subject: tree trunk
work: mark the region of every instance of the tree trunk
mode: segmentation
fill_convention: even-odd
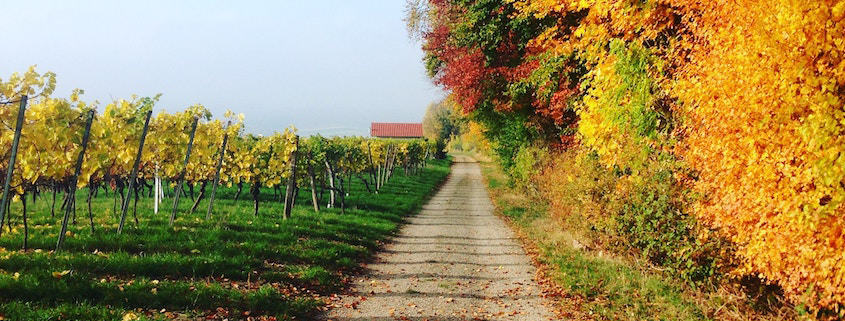
[[[200,202],[204,197],[205,196],[205,192],[208,181],[203,181],[200,188],[199,194],[197,198],[191,208],[189,212],[189,214],[193,214]]]
[[[133,217],[135,222],[136,228],[139,224],[139,222],[137,214],[137,203],[138,203],[140,187],[139,184],[135,184],[133,189],[135,197],[133,203]]]
[[[243,188],[243,182],[239,182],[238,184],[237,182],[237,189],[235,197],[235,201],[237,201],[242,192]]]
[[[369,184],[369,181],[361,175],[358,175],[359,179],[364,183],[366,188],[368,191],[368,192],[372,193],[374,192],[371,188]]]
[[[258,216],[259,202],[260,184],[256,181],[254,181],[251,187],[250,191],[253,197],[254,205],[254,214],[256,217]]]
[[[124,188],[124,183],[123,185],[122,181],[118,180],[118,187],[115,193],[120,195],[120,204],[123,204],[125,201],[125,197],[128,197],[125,195]]]
[[[340,196],[341,210],[341,214],[345,214],[345,197],[346,191],[344,188],[344,180],[341,174],[338,178],[339,182],[340,190],[339,192]]]
[[[55,185],[53,188],[53,194],[51,206],[51,217],[54,218],[55,216],[55,206],[57,195],[57,191],[58,189]]]
[[[6,215],[5,217],[5,221],[10,232],[12,232],[11,231],[13,227],[12,219],[11,215]],[[10,207],[11,201],[10,201],[5,204],[6,210],[5,208],[5,213],[10,213]],[[2,228],[2,222],[0,222],[0,228]]]
[[[113,194],[113,213],[117,213],[117,199],[118,195],[117,192],[116,187],[115,185],[115,190]]]
[[[97,186],[89,185],[89,189],[87,199],[87,205],[88,211],[91,230],[92,234],[95,232],[95,228],[93,219],[92,204],[92,197],[96,190],[97,190]]]
[[[153,197],[153,193],[155,189],[153,185],[152,184],[148,184],[146,180],[144,179],[141,180],[141,181],[144,186],[149,189],[148,196],[146,197],[150,198]]]
[[[62,206],[61,204],[60,210],[65,211],[70,204],[70,195],[69,191],[65,188],[64,193],[65,193],[62,202]]]

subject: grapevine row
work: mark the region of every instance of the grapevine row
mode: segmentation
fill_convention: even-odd
[[[315,210],[319,210],[321,202],[316,189],[330,191],[327,206],[345,208],[344,200],[350,180],[358,178],[375,194],[397,166],[404,167],[407,174],[421,167],[431,153],[428,144],[421,140],[383,140],[358,137],[332,138],[313,136],[299,140],[293,126],[269,136],[258,136],[244,133],[243,115],[227,112],[222,119],[213,119],[210,111],[201,105],[194,105],[181,112],[170,113],[163,111],[150,116],[160,96],[120,99],[108,104],[98,113],[98,106],[80,100],[81,90],[74,91],[67,99],[50,97],[55,85],[55,75],[48,73],[41,75],[31,68],[26,73],[13,75],[8,82],[0,82],[0,121],[4,129],[0,133],[0,144],[5,152],[0,157],[0,173],[5,177],[10,168],[11,152],[21,100],[27,95],[31,97],[25,111],[20,141],[8,192],[26,205],[26,195],[36,196],[46,191],[65,192],[64,208],[76,208],[73,189],[88,187],[88,208],[92,231],[94,226],[89,200],[102,188],[113,190],[125,205],[133,193],[136,207],[138,196],[146,190],[151,195],[157,182],[168,181],[177,196],[185,186],[192,199],[195,186],[200,190],[189,212],[194,211],[216,178],[220,184],[238,187],[238,198],[244,186],[248,184],[257,216],[260,187],[280,188],[289,181],[295,193],[300,185],[310,187]],[[90,115],[93,115],[83,159],[78,177],[74,174]],[[131,179],[138,154],[137,179]],[[297,166],[292,163],[294,153],[298,153]],[[138,151],[143,138],[144,143],[140,155]],[[138,219],[133,210],[134,221],[138,224]],[[225,153],[221,155],[225,140]],[[298,180],[290,180],[291,174]]]

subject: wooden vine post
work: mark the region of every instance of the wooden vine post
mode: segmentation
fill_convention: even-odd
[[[298,135],[294,137],[294,142],[295,150],[291,153],[290,162],[290,174],[286,190],[285,196],[284,219],[288,219],[291,217],[291,213],[294,202],[294,191],[296,187],[296,178],[297,158],[299,142],[299,137]]]
[[[392,177],[396,161],[396,159],[398,155],[397,146],[393,146],[392,150],[391,155],[390,161],[387,167],[387,173],[386,178],[388,182]]]
[[[307,169],[309,177],[311,193],[312,201],[315,212],[319,212],[319,205],[317,195],[315,179],[315,175],[313,163],[314,159],[313,152],[309,151],[308,167]]]
[[[384,173],[382,179],[382,185],[386,184],[391,177],[393,170],[393,163],[395,159],[395,146],[391,144],[388,147],[384,168]]]
[[[335,180],[335,175],[334,170],[331,165],[331,164],[327,158],[325,162],[327,173],[329,177],[330,191],[330,197],[329,208],[334,208],[335,206],[336,193]]]
[[[198,123],[199,117],[194,117],[191,127],[191,130],[185,158],[182,169],[179,176],[178,175],[177,184],[175,188],[175,194],[173,206],[169,222],[169,226],[172,227],[175,220],[178,209],[179,200],[187,169],[187,164],[188,164],[192,148],[196,130]]]
[[[82,151],[81,151],[77,161],[77,167],[75,171],[75,175],[71,182],[76,182],[78,178],[81,173],[81,168],[84,157],[90,137],[91,126],[92,126],[95,115],[95,110],[89,110],[89,115],[85,130],[83,134],[82,145]],[[92,234],[95,230],[93,218],[93,213],[91,207],[91,200],[93,192],[97,188],[90,185],[90,178],[89,182],[85,182],[89,185],[89,190],[87,200],[89,219]],[[75,191],[76,187],[72,187],[74,190],[73,194],[74,196],[74,203],[75,201]]]
[[[78,178],[81,173],[81,170],[90,136],[91,127],[94,119],[95,112],[92,108],[89,112],[81,143],[81,149],[78,155],[74,173],[70,180],[69,195],[72,199],[72,202],[75,202],[75,195],[78,183]],[[67,206],[62,222],[61,230],[59,234],[56,248],[56,252],[59,252],[64,242],[67,231],[68,223],[71,213],[73,210],[73,206]],[[93,234],[94,228],[93,216],[89,210],[89,217],[91,229]]]
[[[376,165],[375,165],[373,160],[371,146],[370,147],[370,142],[368,139],[367,143],[367,147],[369,164],[370,171],[369,169],[370,179],[374,182],[375,188],[375,193],[378,193],[379,185],[377,180],[377,176],[375,173],[376,169]]]
[[[382,188],[386,182],[387,176],[388,163],[392,152],[393,145],[389,144],[388,144],[386,149],[385,150],[384,162],[383,163],[380,167],[379,174],[379,184],[378,189]]]
[[[4,221],[6,212],[9,202],[9,194],[18,148],[23,124],[25,120],[25,113],[28,97],[24,95],[21,97],[19,110],[16,125],[9,162],[7,169],[6,177],[3,190],[2,203],[0,206],[0,234],[2,234],[2,225]]]
[[[130,177],[129,186],[130,192],[134,187],[135,181],[136,181],[141,159],[144,144],[148,131],[150,119],[152,114],[152,110],[147,112],[147,113],[144,125],[140,139],[138,151],[136,157]],[[119,234],[121,234],[124,226],[127,213],[128,209],[129,201],[131,194],[124,198],[124,202],[122,206],[121,216],[117,232]]]
[[[228,139],[228,132],[225,132],[224,128],[224,135],[221,149],[220,154],[216,168],[216,172],[214,182],[213,184],[209,202],[206,219],[207,220],[211,219],[211,217],[216,190],[219,184],[220,178],[220,174],[222,167],[226,151]],[[226,129],[231,125],[231,121],[227,124]]]

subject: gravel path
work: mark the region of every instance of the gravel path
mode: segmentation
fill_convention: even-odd
[[[533,279],[536,270],[513,234],[500,218],[493,214],[493,206],[488,196],[478,164],[472,158],[456,156],[450,177],[441,189],[406,226],[369,268],[370,274],[354,281],[354,293],[339,297],[324,319],[337,321],[386,320],[554,320],[553,315],[539,296],[540,288]]]

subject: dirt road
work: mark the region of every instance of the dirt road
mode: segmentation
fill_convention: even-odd
[[[515,237],[503,221],[493,214],[493,206],[487,194],[478,164],[472,158],[457,156],[449,179],[418,215],[414,216],[387,248],[369,268],[370,274],[355,281],[355,293],[342,297],[323,319],[340,321],[377,320],[554,320],[553,315],[542,303],[543,299],[539,298],[539,288],[533,280],[535,269]]]

